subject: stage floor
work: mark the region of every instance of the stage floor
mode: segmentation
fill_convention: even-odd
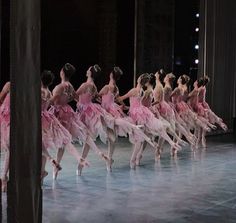
[[[66,153],[62,163],[63,169],[55,183],[52,179],[51,166],[46,167],[49,171],[49,175],[45,180],[43,192],[43,223],[125,223],[165,223],[169,222],[180,223],[225,223],[236,222],[236,143],[230,135],[223,136],[214,136],[208,137],[208,148],[205,150],[200,149],[194,154],[190,151],[189,147],[184,148],[179,154],[178,158],[174,159],[169,156],[169,150],[166,145],[166,150],[160,162],[156,163],[154,162],[152,150],[148,149],[145,151],[141,166],[134,170],[130,170],[129,165],[129,160],[131,153],[131,144],[125,139],[120,139],[116,146],[116,150],[114,156],[115,161],[112,173],[107,173],[104,162],[100,159],[91,151],[89,158],[91,168],[85,168],[81,177],[75,175],[76,163],[75,159]],[[3,194],[4,206],[7,198]],[[99,147],[105,147],[99,143]]]

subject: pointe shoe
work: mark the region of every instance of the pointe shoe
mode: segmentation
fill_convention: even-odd
[[[2,192],[5,192],[3,193],[7,192],[7,187],[8,177],[6,177],[8,176],[4,177],[1,179],[2,185],[2,189],[1,187]]]
[[[178,151],[176,148],[172,148],[171,152],[171,156],[174,157],[178,156],[177,155],[177,151]]]
[[[62,170],[62,168],[58,162],[53,159],[54,160],[51,160],[53,167],[53,180],[56,180],[58,175],[58,172]]]
[[[220,126],[224,131],[227,131],[228,129],[229,128],[225,125],[227,124],[221,123]]]
[[[114,162],[114,160],[113,159],[109,159],[106,163],[106,167],[108,172],[112,172],[112,165]]]
[[[82,174],[82,170],[84,166],[82,165],[80,164],[82,163],[79,163],[78,168],[76,171],[76,175],[79,176],[83,175]]]
[[[211,129],[216,130],[217,128],[218,127],[212,124],[208,124],[208,125]]]
[[[141,161],[142,157],[142,155],[138,155],[136,159],[136,166],[140,166]]]
[[[81,158],[79,163],[78,168],[76,171],[76,175],[79,176],[83,175],[82,174],[82,170],[85,166],[89,167],[90,165],[85,159]]]
[[[135,170],[136,168],[136,163],[134,161],[130,161],[130,168]]]

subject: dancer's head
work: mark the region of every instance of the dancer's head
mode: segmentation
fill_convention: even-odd
[[[159,80],[163,85],[164,83],[164,79],[166,75],[165,71],[162,69],[161,69],[157,71],[155,75],[156,79]]]
[[[75,67],[71,64],[70,63],[66,63],[61,70],[60,75],[61,79],[70,80],[71,77],[76,71]]]
[[[184,85],[188,84],[189,80],[190,82],[190,77],[184,74],[185,75],[181,75],[178,80],[177,83],[180,84]]]
[[[138,78],[138,82],[141,86],[143,89],[144,90],[146,90],[148,86],[150,83],[150,74],[146,73],[143,74],[139,76],[141,77]]]
[[[150,85],[154,88],[156,84],[156,73],[155,75],[152,73],[149,74],[149,78],[150,80],[149,81]]]
[[[41,75],[41,81],[43,86],[46,87],[50,86],[53,82],[54,78],[54,74],[50,71],[48,70],[44,70]]]
[[[118,67],[114,67],[110,74],[110,79],[111,77],[114,81],[118,81],[123,74],[123,71]]]
[[[203,87],[207,85],[209,83],[210,79],[208,76],[204,76],[206,77],[201,77],[198,81],[198,87],[202,87],[203,85]]]
[[[168,83],[172,85],[176,77],[175,76],[173,73],[170,73],[166,75],[164,79],[164,83],[167,84]]]
[[[98,77],[101,72],[101,69],[99,65],[96,64],[92,66],[87,70],[86,76],[93,79],[94,80]]]

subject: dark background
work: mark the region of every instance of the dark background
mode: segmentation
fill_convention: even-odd
[[[56,77],[55,84],[59,83],[59,73],[62,66],[67,62],[74,64],[77,69],[76,75],[71,80],[76,89],[85,79],[85,73],[89,66],[97,63],[102,67],[103,71],[102,75],[98,78],[97,83],[99,89],[107,82],[109,73],[114,65],[120,66],[124,72],[124,74],[119,83],[121,94],[129,90],[133,85],[134,31],[134,26],[135,0],[116,0],[112,1],[106,0],[94,1],[96,0],[49,0],[51,1],[42,0],[42,4],[41,65],[42,69],[50,69],[55,73]],[[137,33],[138,37],[137,56],[137,76],[143,72],[154,72],[158,69],[163,67],[168,71],[174,71],[177,76],[183,73],[189,74],[196,79],[196,72],[190,72],[190,68],[198,68],[194,63],[194,59],[197,58],[197,52],[193,47],[198,41],[198,35],[194,30],[198,24],[198,20],[195,16],[199,9],[199,0],[192,1],[172,0],[165,1],[161,0],[152,1],[147,0],[145,1],[139,1],[138,16],[138,29]],[[2,25],[1,29],[2,33],[1,44],[1,87],[9,78],[9,0],[2,0]]]

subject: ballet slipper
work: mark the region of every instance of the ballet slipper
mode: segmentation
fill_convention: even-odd
[[[134,170],[136,169],[136,163],[134,161],[130,161],[130,168]]]
[[[58,171],[62,170],[62,168],[58,162],[56,160],[52,159],[51,162],[53,166],[53,167],[58,169]]]
[[[220,125],[221,128],[225,131],[229,130],[228,129],[228,127],[226,126],[227,125],[221,122]]]
[[[136,166],[140,166],[141,160],[143,156],[142,155],[142,154],[139,155],[138,153],[136,160]]]
[[[88,161],[87,161],[83,158],[81,158],[79,164],[78,165],[78,169],[76,170],[76,174],[77,176],[81,176],[82,174],[82,170],[85,166],[89,167],[90,165]]]
[[[58,172],[62,170],[62,168],[58,162],[56,160],[52,159],[51,162],[53,166],[53,180],[56,180],[58,175]]]
[[[161,156],[161,148],[158,147],[156,150],[155,155],[155,161],[158,162],[160,160]]]
[[[202,146],[205,150],[206,146],[206,140],[203,136],[202,141]]]
[[[114,160],[113,159],[109,159],[108,161],[107,159],[106,166],[108,172],[112,172],[112,165],[114,162]]]
[[[172,157],[176,157],[177,155],[177,151],[178,151],[174,146],[171,150],[171,155]]]
[[[7,192],[7,187],[8,177],[6,176],[1,179],[2,186],[1,190],[2,188],[2,192],[5,192],[3,193]]]

